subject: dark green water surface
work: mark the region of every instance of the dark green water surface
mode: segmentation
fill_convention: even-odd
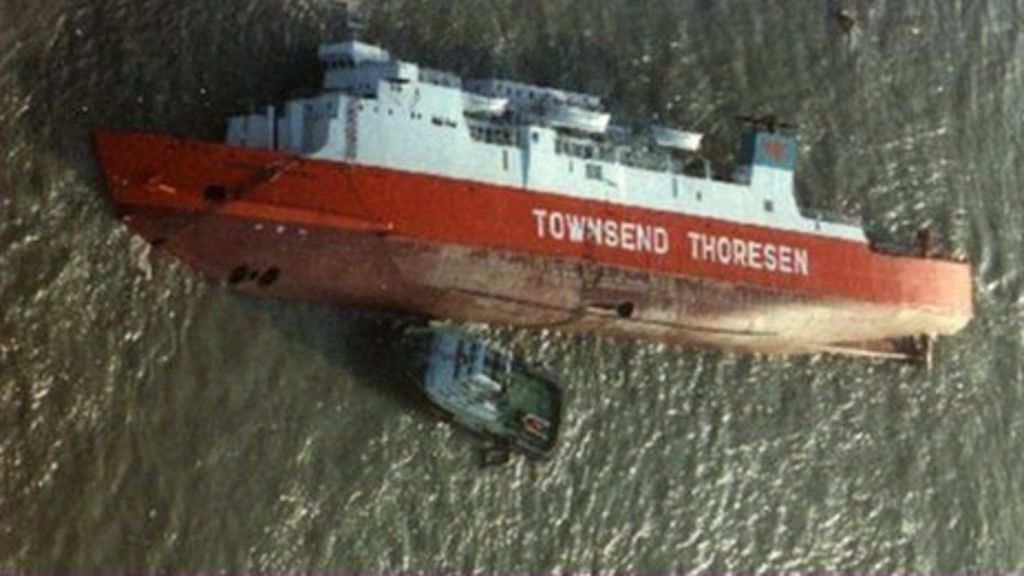
[[[494,339],[554,369],[565,382],[568,411],[560,453],[551,463],[479,471],[471,462],[473,441],[412,409],[388,388],[385,367],[370,362],[380,334],[373,319],[331,307],[248,300],[207,282],[164,254],[145,255],[108,210],[88,131],[111,126],[219,139],[226,115],[318,85],[315,49],[337,21],[338,4],[324,0],[157,1],[153,0],[0,0],[0,570],[594,570],[1011,570],[1024,568],[1024,294],[1021,275],[1024,252],[1024,21],[1019,0],[861,0],[842,3],[805,0],[384,0],[364,2],[372,38],[402,57],[469,75],[499,75],[607,95],[614,111],[638,120],[656,118],[706,131],[710,156],[728,162],[739,113],[774,113],[801,125],[800,199],[861,219],[879,237],[908,240],[922,222],[947,239],[951,211],[964,210],[962,243],[974,264],[976,318],[962,334],[940,342],[932,375],[909,366],[829,357],[771,359],[537,332],[489,329]],[[842,5],[858,20],[849,36],[828,15]]]

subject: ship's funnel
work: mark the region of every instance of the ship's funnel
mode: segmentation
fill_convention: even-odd
[[[796,138],[791,134],[754,129],[746,133],[743,137],[737,160],[739,165],[751,167],[760,167],[783,170],[791,172],[795,170],[797,154]]]

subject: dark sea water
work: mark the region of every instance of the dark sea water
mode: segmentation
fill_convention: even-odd
[[[480,470],[472,464],[473,440],[423,416],[393,393],[382,366],[369,361],[381,335],[374,317],[326,306],[248,300],[201,279],[167,255],[146,254],[109,212],[88,135],[101,126],[220,138],[226,115],[318,85],[315,48],[336,26],[340,4],[323,0],[156,1],[152,0],[0,0],[0,570],[597,570],[1019,570],[1024,568],[1024,161],[1024,2],[1017,0],[429,0],[365,1],[369,36],[402,57],[467,74],[500,75],[606,95],[616,112],[640,121],[656,118],[706,131],[711,156],[728,162],[740,113],[774,113],[801,126],[800,199],[862,220],[876,237],[907,241],[924,222],[973,261],[977,317],[962,334],[939,342],[932,374],[911,366],[822,356],[783,360],[491,327],[492,338],[554,369],[565,382],[568,407],[562,446],[551,463]],[[848,36],[828,14],[841,7],[857,19]],[[962,227],[950,223],[955,210],[963,210]]]

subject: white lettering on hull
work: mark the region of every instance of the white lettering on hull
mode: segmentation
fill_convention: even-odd
[[[691,231],[687,233],[691,248],[690,255],[693,260],[711,262],[719,264],[792,275],[809,276],[810,268],[810,259],[808,250],[787,245],[749,240],[724,236],[718,236]]]
[[[633,252],[640,252],[666,256],[670,250],[669,232],[663,227],[643,223],[538,209],[531,210],[535,220],[537,238],[548,238],[578,244],[586,243]]]
[[[577,214],[536,208],[531,211],[535,221],[535,231],[537,238],[577,244],[585,243],[632,252],[666,255],[670,250],[670,238],[667,229],[663,227],[639,222],[588,216]],[[690,255],[693,260],[789,275],[810,276],[810,257],[807,249],[781,244],[689,231],[686,235],[690,242]]]

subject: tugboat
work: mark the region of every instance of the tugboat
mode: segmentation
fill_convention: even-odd
[[[492,445],[481,454],[482,465],[502,464],[509,459],[510,451],[518,452],[533,460],[547,459],[555,447],[561,420],[562,394],[560,387],[552,377],[514,355],[487,344],[482,340],[455,328],[438,326],[420,327],[405,328],[401,339],[403,347],[412,353],[408,375],[425,400],[453,424],[490,440]]]

